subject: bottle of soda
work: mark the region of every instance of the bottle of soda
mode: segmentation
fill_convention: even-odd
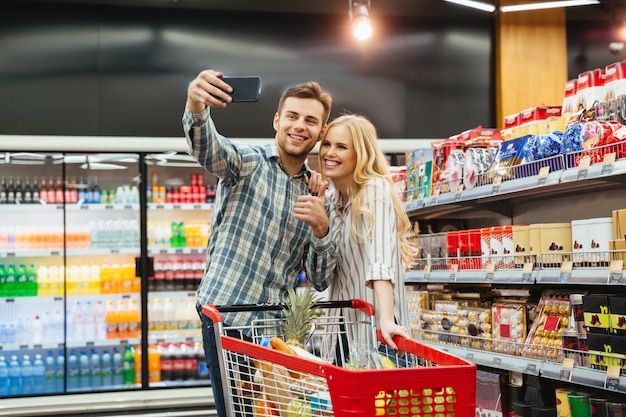
[[[8,296],[7,291],[6,278],[6,274],[5,270],[4,263],[0,263],[0,297],[6,297]]]
[[[126,346],[123,356],[123,381],[124,385],[131,385],[135,383],[135,372],[134,355],[131,346]]]

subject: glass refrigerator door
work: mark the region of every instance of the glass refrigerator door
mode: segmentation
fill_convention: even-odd
[[[148,280],[148,330],[150,378],[150,386],[188,386],[209,384],[208,375],[202,345],[200,321],[195,306],[195,292],[203,274],[216,179],[208,174],[188,155],[170,153],[146,155],[148,177],[148,199],[147,222],[148,252],[153,261],[154,273]]]
[[[136,371],[137,355],[141,334],[140,280],[135,274],[135,258],[140,257],[138,185],[134,181],[138,178],[139,156],[135,154],[77,154],[0,152],[0,176],[3,180],[0,192],[0,225],[0,389],[0,396],[25,396],[52,393],[117,390],[140,387]]]
[[[66,202],[65,206],[66,254],[65,268],[66,296],[66,376],[68,392],[116,390],[141,387],[141,280],[136,270],[136,261],[140,256],[139,154],[106,153],[93,154],[65,154]]]

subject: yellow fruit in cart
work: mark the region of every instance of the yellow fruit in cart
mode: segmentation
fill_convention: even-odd
[[[301,398],[294,398],[288,405],[287,413],[287,417],[312,417],[312,411],[311,406],[309,402]]]
[[[392,360],[387,357],[388,356],[380,355],[380,361],[383,369],[392,369],[396,368],[396,367]]]

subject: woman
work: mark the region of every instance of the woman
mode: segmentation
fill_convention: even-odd
[[[406,327],[409,322],[405,297],[404,274],[416,251],[407,238],[406,232],[411,223],[394,189],[385,156],[378,146],[376,127],[362,115],[342,115],[330,123],[320,144],[319,162],[322,175],[331,182],[332,186],[328,192],[331,205],[329,220],[330,233],[336,246],[337,260],[336,275],[329,288],[329,300],[363,299],[375,305],[378,326],[385,340],[394,349],[398,349],[392,339],[396,335],[410,337]],[[343,312],[349,322],[356,320],[358,312]],[[365,335],[351,335],[350,339],[362,343]]]

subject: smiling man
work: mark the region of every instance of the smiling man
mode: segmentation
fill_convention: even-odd
[[[218,133],[210,116],[210,108],[225,108],[232,100],[229,94],[232,90],[222,79],[223,74],[213,70],[204,70],[189,84],[187,102],[183,118],[183,125],[191,155],[210,173],[218,177],[219,181],[212,217],[204,275],[197,292],[197,307],[203,323],[203,342],[217,409],[220,416],[226,416],[212,321],[200,313],[203,304],[228,305],[239,304],[280,303],[289,288],[295,288],[299,271],[304,265],[309,280],[316,289],[323,290],[329,285],[335,265],[335,250],[328,231],[327,203],[319,174],[311,172],[306,163],[308,155],[323,134],[331,110],[332,98],[313,81],[290,87],[281,97],[273,121],[275,142],[262,146],[236,144]],[[259,313],[224,313],[222,320],[225,326],[249,326]]]

